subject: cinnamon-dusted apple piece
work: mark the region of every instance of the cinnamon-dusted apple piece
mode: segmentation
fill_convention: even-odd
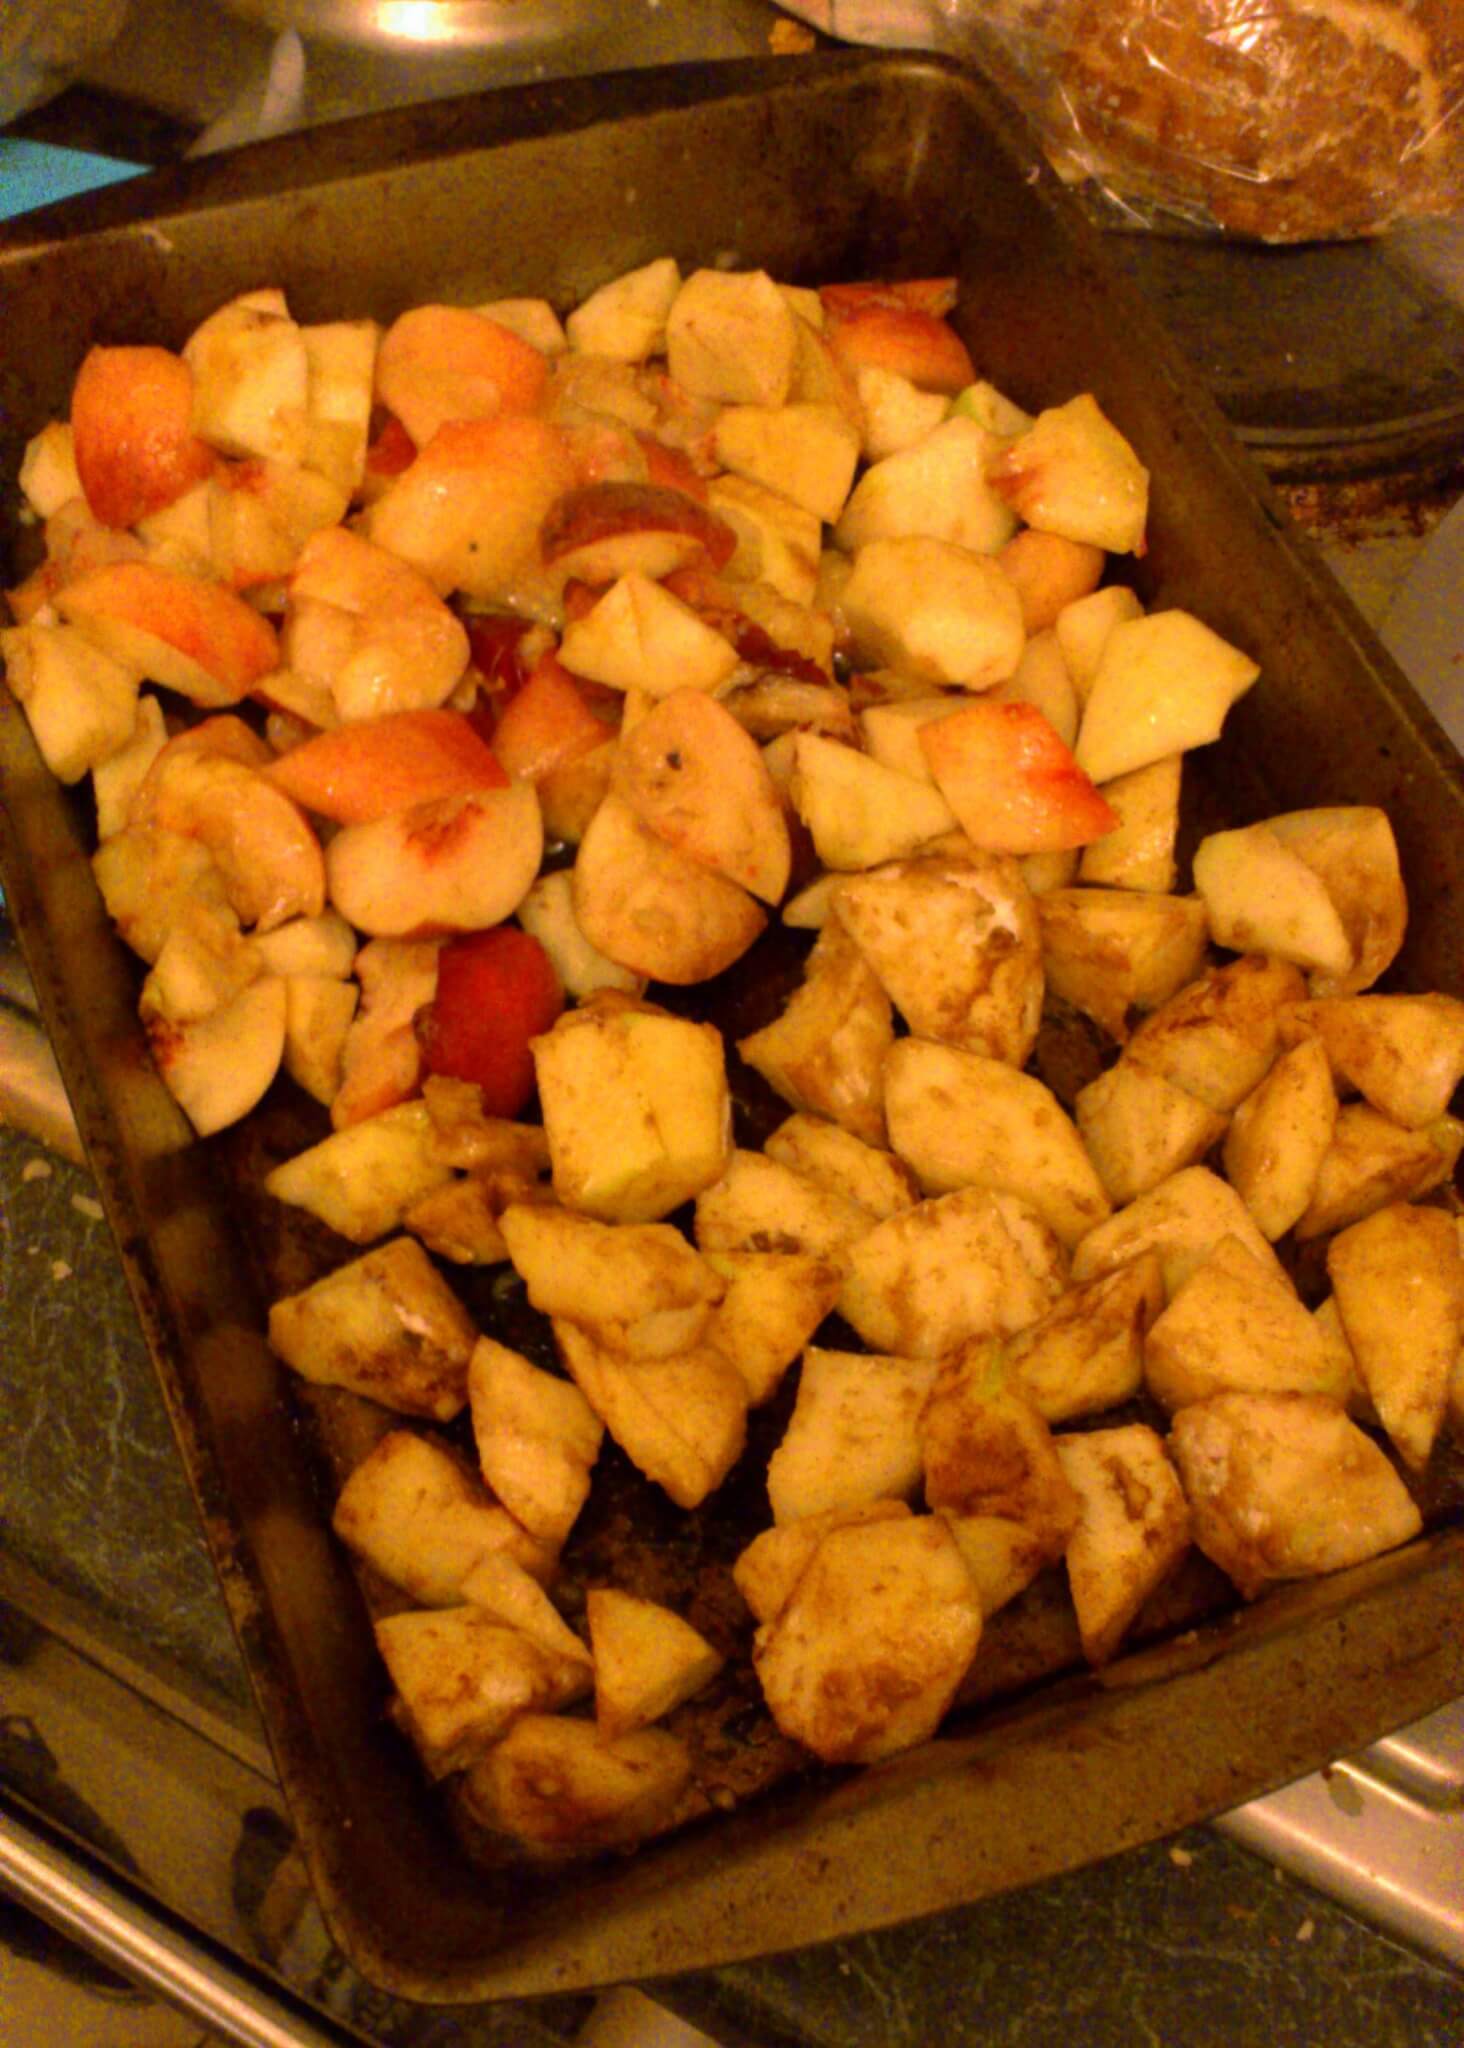
[[[1418,1472],[1426,1466],[1446,1410],[1450,1380],[1464,1339],[1464,1267],[1454,1218],[1442,1210],[1393,1202],[1338,1234],[1328,1248],[1327,1265],[1343,1330],[1383,1426],[1408,1466]]]
[[[517,1718],[504,1736],[468,1767],[462,1788],[469,1815],[481,1825],[511,1837],[530,1855],[547,1861],[632,1845],[668,1823],[691,1777],[691,1758],[684,1744],[663,1730],[645,1727],[611,1739],[591,1721],[529,1711]]]
[[[1299,1222],[1310,1204],[1336,1128],[1338,1106],[1327,1057],[1319,1041],[1305,1039],[1280,1055],[1256,1089],[1237,1106],[1223,1145],[1223,1168],[1267,1238],[1274,1241]]]
[[[447,1422],[460,1412],[467,1401],[467,1370],[477,1333],[463,1307],[416,1241],[404,1236],[379,1247],[301,1291],[273,1303],[269,1316],[269,1342],[291,1368],[316,1384],[342,1386],[401,1413]]]
[[[882,1145],[885,1137],[882,1072],[884,1057],[894,1038],[891,1002],[880,980],[840,920],[833,916],[825,925],[806,963],[805,977],[776,1019],[738,1042],[736,1051],[796,1110],[826,1117],[870,1145]]]
[[[1288,1282],[1232,1235],[1226,1235],[1190,1274],[1148,1331],[1144,1348],[1144,1379],[1150,1393],[1170,1413],[1219,1391],[1291,1391],[1322,1393],[1341,1402],[1348,1397],[1352,1375],[1340,1376],[1313,1318]]]
[[[710,1684],[726,1661],[697,1630],[669,1608],[613,1587],[592,1588],[587,1596],[586,1613],[594,1662],[596,1724],[612,1739],[659,1720]]]
[[[1190,1514],[1178,1476],[1157,1433],[1142,1423],[1057,1438],[1056,1451],[1062,1470],[1078,1500],[1078,1517],[1066,1547],[1067,1572],[1085,1655],[1091,1665],[1108,1663],[1146,1600],[1163,1583],[1190,1547]]]
[[[599,952],[636,973],[678,986],[707,980],[741,957],[765,928],[766,915],[745,888],[661,838],[640,821],[629,804],[612,791],[602,800],[581,840],[574,868],[573,906],[580,929]]]
[[[1143,893],[1127,888],[1070,888],[1062,885],[1043,893],[1034,900],[1041,936],[1042,973],[1051,992],[1093,1018],[1120,1045],[1129,1037],[1132,1010],[1151,1012],[1190,982],[1201,968],[1209,931],[1203,904],[1195,897]]]
[[[498,1341],[484,1337],[477,1340],[468,1361],[467,1386],[475,1442],[483,1475],[489,1486],[536,1542],[555,1551],[563,1544],[589,1493],[591,1472],[603,1438],[603,1425],[576,1385],[536,1366]]]
[[[1421,1530],[1421,1514],[1385,1454],[1337,1403],[1320,1394],[1231,1392],[1189,1405],[1176,1416],[1169,1442],[1190,1507],[1194,1542],[1233,1580],[1245,1598],[1254,1599],[1270,1583],[1340,1570],[1407,1542]]]
[[[717,1351],[706,1344],[666,1358],[630,1360],[600,1344],[578,1325],[559,1319],[553,1325],[559,1353],[575,1383],[598,1418],[638,1469],[682,1508],[695,1508],[722,1482],[744,1447],[748,1393],[736,1368]]]
[[[937,1369],[935,1359],[811,1348],[804,1355],[796,1404],[787,1430],[768,1464],[768,1491],[775,1524],[779,1526],[813,1516],[914,1493],[922,1473],[919,1418]]]
[[[590,1667],[579,1658],[556,1655],[526,1633],[497,1621],[479,1607],[467,1605],[410,1611],[379,1618],[375,1624],[376,1641],[397,1692],[396,1715],[435,1780],[465,1768],[524,1713],[561,1708],[590,1690]]]

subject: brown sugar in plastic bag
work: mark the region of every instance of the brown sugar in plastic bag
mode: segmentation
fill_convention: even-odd
[[[1401,219],[1464,207],[1464,0],[813,0],[786,10],[845,40],[942,50],[982,65],[1025,108],[1060,174],[1083,187],[1105,218],[1136,226],[1206,230],[1277,242],[1370,235]]]

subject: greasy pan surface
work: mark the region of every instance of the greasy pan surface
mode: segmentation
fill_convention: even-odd
[[[442,2000],[519,1996],[705,1965],[873,1927],[1028,1881],[1159,1834],[1295,1776],[1464,1690],[1464,1532],[1451,1519],[1406,1551],[1123,1658],[1103,1675],[1048,1683],[893,1764],[841,1782],[825,1777],[612,1863],[525,1885],[473,1867],[380,1714],[382,1681],[356,1586],[328,1536],[317,1472],[263,1329],[223,1179],[148,1069],[136,1020],[134,968],[109,930],[87,866],[87,817],[45,774],[16,706],[0,692],[0,861],[318,1888],[336,1934],[362,1972],[402,1996]],[[0,474],[10,479],[27,435],[65,407],[75,367],[92,341],[178,341],[232,293],[279,283],[301,320],[393,314],[414,300],[541,292],[563,305],[651,255],[760,265],[791,281],[956,271],[963,283],[959,320],[980,369],[1028,406],[1092,389],[1154,472],[1151,547],[1135,578],[1146,601],[1187,605],[1261,661],[1264,680],[1235,711],[1212,764],[1233,822],[1317,800],[1378,802],[1391,812],[1414,915],[1397,982],[1464,993],[1464,787],[1441,735],[1324,573],[1300,550],[1215,415],[1065,204],[1015,121],[979,82],[936,61],[854,55],[596,81],[410,110],[251,150],[37,216],[0,238]]]

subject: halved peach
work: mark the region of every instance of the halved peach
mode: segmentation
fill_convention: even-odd
[[[544,400],[549,366],[541,351],[489,317],[467,308],[433,304],[416,307],[401,315],[384,334],[376,357],[375,388],[377,399],[393,413],[419,447],[425,445],[445,423],[536,411]]]
[[[287,1001],[285,981],[267,974],[254,981],[228,1003],[198,1019],[179,1024],[158,1016],[144,1016],[144,1025],[157,1071],[199,1136],[207,1136],[241,1119],[260,1101],[278,1071],[284,1051]]]
[[[408,937],[485,929],[511,915],[537,875],[543,849],[543,829],[537,796],[531,784],[516,781],[501,789],[481,790],[410,807],[369,822],[341,827],[325,852],[330,900],[352,925],[373,936]]]
[[[607,584],[634,570],[653,580],[700,560],[722,568],[736,550],[736,536],[728,524],[703,503],[680,490],[659,484],[608,481],[583,485],[563,495],[550,509],[541,528],[540,547],[543,562],[562,574],[592,585]]]
[[[577,467],[562,431],[548,422],[530,416],[506,415],[495,418],[446,424],[368,513],[364,529],[370,539],[421,570],[440,592],[456,589],[483,600],[498,596],[528,562],[537,564],[540,526],[552,506],[578,483]]]
[[[279,664],[279,647],[273,628],[247,602],[220,584],[209,582],[143,560],[105,564],[65,584],[56,594],[57,610],[106,653],[206,708],[234,704]]]
[[[228,901],[243,923],[267,932],[296,916],[319,917],[325,906],[325,872],[321,849],[307,821],[292,800],[257,771],[225,751],[210,752],[172,742],[158,755],[140,791],[134,813],[139,820],[204,845],[221,875]]]
[[[216,457],[192,429],[193,375],[186,361],[167,350],[154,346],[92,347],[82,364],[72,392],[71,419],[76,467],[88,505],[98,520],[111,527],[127,527],[168,505],[210,472]]]

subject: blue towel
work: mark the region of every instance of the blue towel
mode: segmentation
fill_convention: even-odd
[[[137,175],[147,167],[70,149],[0,135],[0,219],[12,217],[53,202]]]

